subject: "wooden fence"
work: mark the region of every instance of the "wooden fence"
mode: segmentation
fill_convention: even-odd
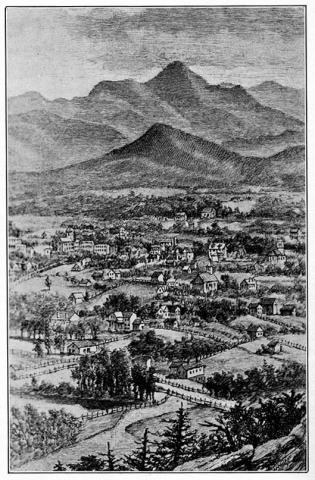
[[[298,343],[292,342],[288,340],[280,338],[279,341],[280,343],[297,349],[305,351],[307,350],[307,347],[304,345]]]
[[[52,368],[52,366],[49,370],[39,371],[33,371],[25,374],[19,375],[15,375],[11,378],[14,380],[18,380],[27,379],[33,377],[37,377],[43,375],[51,374],[65,369],[69,369],[73,367],[77,366],[77,362],[72,361],[72,363],[60,364]]]
[[[169,327],[166,326],[160,329],[166,330],[170,330],[185,333],[190,333],[203,338],[209,338],[222,342],[229,343],[231,346],[231,348],[247,341],[243,338],[233,340],[229,338],[221,338],[225,335],[222,333],[221,337],[214,333],[210,332],[200,332],[195,330],[195,329],[188,327],[181,327],[179,328]]]
[[[164,398],[158,401],[152,400],[154,401],[147,401],[139,403],[133,403],[126,405],[115,407],[109,408],[102,410],[81,415],[81,419],[92,420],[96,418],[120,412],[126,412],[132,410],[140,409],[152,406],[158,406],[166,402],[169,397],[165,396]]]
[[[175,396],[188,401],[192,403],[195,403],[199,405],[212,407],[213,408],[224,411],[229,411],[232,405],[234,405],[234,402],[228,403],[224,401],[215,399],[206,399],[199,397],[182,393],[177,391],[170,388],[168,388],[165,392],[169,395]]]

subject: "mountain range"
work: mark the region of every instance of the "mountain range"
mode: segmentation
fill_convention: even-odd
[[[11,173],[10,178],[11,185],[19,185],[18,189],[11,191],[12,197],[19,201],[26,198],[20,191],[26,192],[29,199],[40,204],[50,203],[55,199],[71,202],[79,195],[86,199],[107,189],[128,187],[185,186],[198,186],[220,188],[259,185],[266,185],[287,190],[303,188],[305,179],[305,146],[294,146],[269,157],[246,157],[230,151],[215,143],[164,124],[157,123],[150,127],[143,135],[133,142],[115,149],[101,157],[47,172],[37,173]]]
[[[86,165],[101,165],[107,169],[114,169],[116,178],[121,170],[125,176],[130,176],[130,183],[140,164],[144,177],[152,178],[146,173],[163,169],[163,178],[168,176],[167,170],[176,171],[179,176],[189,167],[195,175],[193,162],[197,162],[207,172],[221,181],[231,168],[238,174],[242,170],[237,166],[238,158],[236,153],[257,158],[257,163],[262,156],[267,157],[287,148],[303,144],[304,140],[303,106],[304,98],[300,91],[281,86],[273,82],[267,82],[247,90],[240,86],[231,84],[211,85],[180,62],[173,62],[152,79],[144,83],[128,80],[99,82],[86,97],[75,97],[71,100],[63,99],[48,100],[35,91],[8,99],[8,163],[10,171],[39,172],[75,165],[66,172],[75,171],[77,164],[79,169],[86,169]],[[172,146],[184,155],[184,165],[178,161],[178,155],[172,155],[172,166],[168,165],[168,147],[161,150],[161,141],[169,142],[171,137]],[[229,161],[228,171],[222,170],[224,163],[215,167],[215,162],[219,163],[228,157]],[[211,161],[206,161],[207,155],[214,155]],[[156,173],[153,178],[160,179],[160,175]],[[140,150],[134,147],[141,144]]]

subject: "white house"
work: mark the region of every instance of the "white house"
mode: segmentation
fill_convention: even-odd
[[[69,300],[71,300],[74,305],[76,305],[81,304],[84,300],[84,292],[74,292],[69,296]]]
[[[227,259],[227,248],[225,243],[212,243],[209,245],[208,256],[209,254],[209,259],[213,262],[219,262]]]
[[[98,343],[95,342],[90,340],[78,340],[67,343],[66,343],[64,347],[64,353],[70,355],[83,355],[87,354],[96,353],[98,350]]]
[[[109,324],[109,330],[112,332],[123,333],[127,333],[133,331],[133,324],[136,319],[137,319],[137,315],[133,312],[115,312],[110,315],[109,316],[108,320]]]

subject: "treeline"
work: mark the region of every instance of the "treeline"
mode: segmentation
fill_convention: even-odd
[[[145,366],[140,364],[132,365],[130,355],[126,349],[118,349],[109,352],[103,348],[98,354],[81,357],[79,364],[73,369],[71,374],[73,379],[77,380],[78,393],[82,396],[87,396],[91,398],[103,398],[107,396],[112,397],[125,397],[143,400],[144,393],[147,399],[154,399],[155,385],[154,369],[147,370]]]
[[[167,359],[170,361],[178,359],[187,362],[194,360],[197,362],[203,357],[213,353],[218,353],[225,349],[227,345],[223,342],[195,338],[178,340],[173,343],[169,341],[165,341],[161,338],[157,337],[154,330],[151,330],[145,333],[141,332],[138,338],[132,340],[128,346],[128,349],[132,356],[149,355],[156,359]]]
[[[11,468],[24,460],[31,458],[38,458],[51,452],[59,448],[65,447],[75,442],[83,426],[82,420],[62,410],[51,410],[47,413],[39,411],[31,405],[26,405],[23,410],[15,407],[11,407],[10,424],[10,452]]]
[[[114,456],[108,444],[107,453],[100,458],[94,455],[84,456],[77,462],[64,466],[60,461],[54,466],[55,471],[69,470],[74,471],[113,471],[117,470],[148,471],[171,471],[183,463],[202,457],[213,455],[217,456],[239,450],[244,446],[250,444],[255,448],[259,445],[271,440],[285,436],[291,432],[292,428],[301,422],[306,412],[305,402],[303,394],[298,394],[293,391],[265,400],[261,400],[253,406],[246,406],[239,403],[228,412],[221,415],[215,419],[205,420],[203,427],[209,427],[209,433],[199,434],[191,428],[188,412],[181,406],[175,418],[168,421],[168,425],[163,432],[150,437],[148,429],[144,430],[142,439],[138,446],[131,454],[119,459]]]
[[[206,379],[204,386],[209,392],[213,396],[218,398],[237,399],[250,394],[258,394],[264,391],[273,390],[280,388],[284,389],[288,388],[305,387],[306,377],[306,371],[305,366],[296,362],[292,362],[291,364],[283,365],[279,368],[273,367],[275,366],[264,361],[262,368],[255,367],[244,372],[244,376],[240,373],[235,376],[232,372],[216,372]]]

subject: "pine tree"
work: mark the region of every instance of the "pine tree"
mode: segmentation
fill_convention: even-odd
[[[110,447],[110,443],[108,441],[107,446],[107,469],[105,470],[112,471],[116,471],[120,469],[116,459],[112,452]]]
[[[54,465],[53,470],[56,471],[66,471],[67,469],[61,462],[59,459],[58,462]]]
[[[148,429],[146,428],[139,448],[132,452],[132,454],[126,457],[127,465],[133,469],[140,471],[149,471],[153,469],[151,462],[150,450],[149,446],[148,435]]]
[[[49,291],[50,291],[50,290],[52,283],[52,282],[49,276],[47,274],[47,277],[45,279],[45,284]]]
[[[164,438],[160,442],[156,442],[157,448],[152,458],[154,470],[163,470],[167,471],[174,470],[177,466],[186,461],[191,459],[196,446],[197,437],[196,432],[191,430],[190,423],[188,417],[188,413],[184,411],[183,405],[182,404],[177,413],[177,418],[170,422],[170,426],[166,428],[162,435]]]

